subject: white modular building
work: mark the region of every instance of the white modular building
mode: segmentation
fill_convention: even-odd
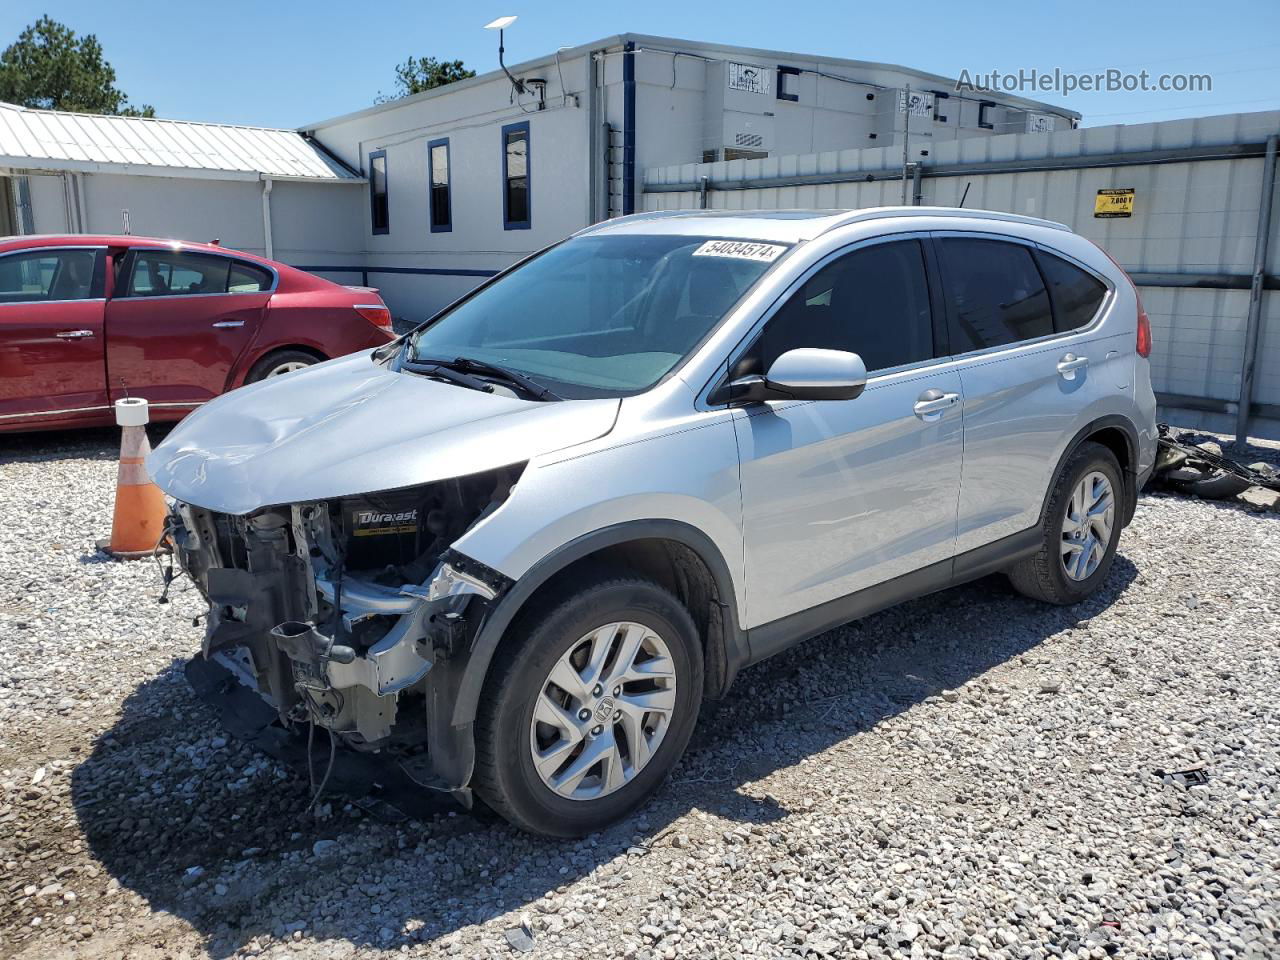
[[[396,316],[421,320],[510,263],[595,221],[642,210],[643,171],[648,167],[714,161],[749,164],[774,156],[881,146],[903,149],[907,162],[927,157],[933,143],[1006,133],[1073,129],[1080,117],[1070,110],[1014,96],[960,92],[952,79],[901,66],[631,34],[624,34],[577,46],[484,75],[302,127],[303,134],[366,178],[368,205],[355,229],[364,248],[359,262],[328,261],[303,264],[352,283],[354,273],[381,290]]]

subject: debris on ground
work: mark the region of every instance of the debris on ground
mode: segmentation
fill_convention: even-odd
[[[1168,772],[1156,770],[1155,775],[1168,785],[1177,786],[1184,788],[1204,785],[1209,782],[1208,771],[1201,765],[1184,770]]]
[[[1271,510],[1280,511],[1280,469],[1265,461],[1257,461],[1247,466],[1225,455],[1220,441],[1190,432],[1176,431],[1165,424],[1159,424],[1159,446],[1153,479],[1154,483],[1207,500],[1228,500],[1233,498],[1254,510],[1265,511]]]
[[[523,953],[531,952],[534,948],[534,941],[528,929],[521,927],[507,929],[504,933],[507,942],[513,950]]]

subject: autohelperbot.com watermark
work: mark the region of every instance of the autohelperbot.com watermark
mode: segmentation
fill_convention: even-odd
[[[957,92],[985,93],[1048,93],[1065,96],[1078,92],[1211,92],[1213,87],[1213,75],[1200,73],[1167,73],[1153,74],[1148,71],[1128,72],[1115,68],[1092,72],[1080,73],[1054,69],[1023,68],[1012,72],[994,70],[980,73],[962,70],[956,85]]]

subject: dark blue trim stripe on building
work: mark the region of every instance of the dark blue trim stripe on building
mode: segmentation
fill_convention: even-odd
[[[295,265],[295,269],[313,273],[357,273],[361,275],[363,285],[368,285],[368,275],[373,274],[395,274],[489,278],[497,275],[500,270],[452,268],[433,268],[378,266],[369,267],[334,265]]]
[[[628,41],[624,47],[623,72],[624,113],[623,120],[623,145],[622,170],[623,174],[622,197],[622,211],[625,216],[635,213],[635,143],[636,139],[635,118],[636,101],[635,80],[635,42]]]

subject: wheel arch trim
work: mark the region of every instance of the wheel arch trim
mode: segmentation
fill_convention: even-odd
[[[273,354],[286,351],[297,351],[309,354],[315,357],[317,363],[323,363],[332,358],[318,346],[308,343],[288,342],[290,343],[272,343],[264,348],[252,342],[246,347],[229,376],[227,390],[246,385],[248,376],[257,364]]]
[[[522,609],[551,578],[575,562],[604,549],[646,540],[665,540],[677,542],[693,551],[706,566],[714,579],[725,628],[726,684],[739,665],[747,660],[744,635],[737,621],[736,591],[729,567],[721,552],[709,536],[688,523],[668,518],[626,521],[590,532],[565,543],[535,563],[487,613],[472,643],[464,673],[456,695],[451,721],[454,728],[474,722],[484,683],[494,656],[508,628]]]
[[[1127,526],[1133,516],[1136,506],[1138,487],[1139,438],[1137,429],[1129,418],[1119,414],[1108,414],[1090,421],[1079,430],[1067,444],[1057,461],[1051,475],[1051,481],[1044,494],[1040,512],[1040,521],[1043,525],[1050,498],[1058,479],[1066,463],[1082,444],[1101,431],[1108,429],[1118,429],[1125,439],[1128,450],[1128,466],[1121,464],[1122,478],[1124,485],[1124,500],[1121,526]]]

